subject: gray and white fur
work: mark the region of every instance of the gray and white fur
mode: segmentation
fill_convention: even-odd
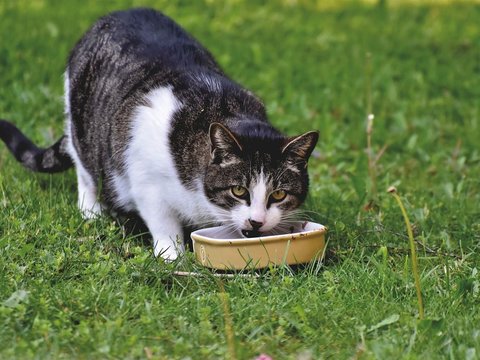
[[[0,119],[0,137],[20,162],[32,171],[59,172],[75,166],[78,183],[78,207],[85,218],[98,216],[104,209],[139,215],[151,232],[155,255],[172,260],[183,250],[182,230],[185,225],[226,224],[245,236],[286,230],[292,214],[305,200],[308,189],[307,161],[318,139],[318,133],[314,131],[295,137],[285,137],[268,123],[264,105],[256,96],[227,77],[207,50],[167,16],[150,9],[134,9],[112,13],[98,20],[76,45],[70,55],[65,75],[65,107],[67,115],[65,133],[57,143],[46,149],[39,149],[9,122]]]

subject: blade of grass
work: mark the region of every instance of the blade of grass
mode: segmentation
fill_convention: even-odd
[[[412,269],[414,277],[415,285],[416,289],[417,299],[419,314],[419,318],[422,319],[424,318],[424,310],[421,289],[419,274],[418,269],[418,263],[416,253],[415,245],[412,228],[406,211],[402,201],[400,197],[397,193],[396,188],[392,186],[388,189],[388,193],[389,193],[394,197],[398,204],[401,210],[406,226],[410,244],[411,255],[412,261]]]
[[[224,321],[225,331],[227,340],[228,352],[228,358],[231,360],[237,360],[236,353],[235,341],[233,327],[233,322],[229,305],[229,297],[225,290],[223,283],[220,279],[217,283],[220,290],[219,295],[220,300],[222,304]]]

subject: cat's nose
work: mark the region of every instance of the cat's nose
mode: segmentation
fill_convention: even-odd
[[[256,220],[249,219],[249,221],[254,230],[258,230],[263,224],[262,222],[254,221]]]

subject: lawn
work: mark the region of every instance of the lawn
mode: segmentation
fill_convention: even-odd
[[[33,174],[20,167],[0,143],[0,359],[43,358],[252,359],[262,353],[277,359],[475,359],[480,357],[480,128],[480,4],[471,2],[445,1],[423,3],[332,1],[200,1],[7,1],[0,1],[0,117],[13,121],[40,145],[49,145],[61,135],[63,126],[62,76],[68,51],[95,19],[111,10],[146,5],[160,9],[180,23],[208,47],[228,74],[264,99],[273,125],[291,135],[318,128],[322,136],[310,164],[311,188],[305,214],[329,227],[327,256],[322,264],[301,269],[271,268],[254,277],[218,278],[196,264],[190,253],[180,263],[166,264],[153,257],[151,247],[124,231],[109,217],[83,222],[76,208],[76,184],[73,170],[56,176]],[[385,191],[394,184],[407,209],[415,237],[426,318],[419,319],[406,227],[395,199]],[[176,270],[197,271],[200,277],[182,277],[173,275]],[[367,113],[375,114],[368,148]]]

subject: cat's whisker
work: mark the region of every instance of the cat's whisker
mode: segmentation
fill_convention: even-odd
[[[278,226],[271,230],[272,235],[281,235],[285,234],[290,233],[290,229],[291,228],[282,226]]]
[[[299,212],[303,213],[307,213],[319,216],[320,214],[319,212],[311,210],[305,209],[299,209]]]
[[[233,235],[235,237],[237,236],[237,232],[239,234],[241,234],[237,225],[231,223],[229,224],[224,225],[216,230],[213,231],[212,235],[215,236],[221,234],[221,235],[229,237]],[[227,235],[230,234],[232,235]]]
[[[299,213],[295,213],[291,212],[293,213],[288,213],[282,214],[280,221],[281,222],[288,221],[286,220],[293,221],[300,221],[304,220],[303,215],[304,214]]]

